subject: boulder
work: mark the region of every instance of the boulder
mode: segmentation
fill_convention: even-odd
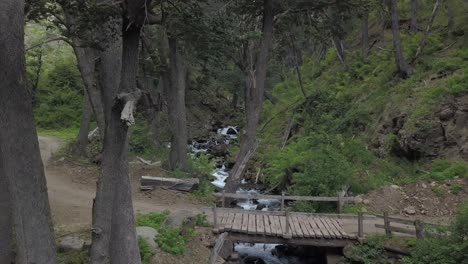
[[[415,207],[411,206],[407,206],[409,207],[404,208],[403,212],[409,215],[414,215],[416,214],[416,210]]]
[[[84,240],[78,237],[74,236],[65,236],[60,242],[58,246],[59,253],[60,252],[64,252],[74,250],[82,250],[84,246]]]
[[[146,242],[152,249],[156,249],[157,248],[157,244],[155,241],[155,236],[158,235],[158,231],[152,227],[140,226],[141,227],[137,227],[136,230],[137,236],[142,237]]]
[[[195,216],[194,212],[190,211],[192,210],[187,210],[183,209],[181,210],[175,210],[171,211],[171,213],[168,218],[168,224],[176,226],[181,226],[183,223],[185,219]]]

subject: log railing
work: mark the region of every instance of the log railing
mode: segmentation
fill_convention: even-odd
[[[278,200],[281,202],[281,206],[280,211],[284,211],[285,207],[284,206],[285,201],[303,201],[326,202],[336,202],[337,204],[338,213],[342,212],[343,205],[347,202],[351,202],[354,201],[354,197],[344,197],[340,192],[337,196],[333,197],[304,196],[294,196],[286,195],[283,191],[281,195],[250,194],[228,193],[222,192],[218,193],[214,193],[214,197],[221,200],[221,207],[225,207],[226,198],[237,199],[261,199]]]

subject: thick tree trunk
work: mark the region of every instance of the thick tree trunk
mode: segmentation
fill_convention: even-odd
[[[56,258],[53,231],[48,200],[46,181],[42,163],[37,135],[33,119],[31,96],[26,86],[26,78],[24,48],[24,1],[12,0],[5,0],[0,2],[0,36],[0,101],[0,153],[1,167],[0,175],[7,184],[11,200],[17,258],[16,263],[56,264]]]
[[[12,221],[12,211],[9,192],[8,187],[8,182],[6,176],[3,172],[2,160],[0,158],[0,213],[1,211],[0,218],[0,263],[8,264],[13,262],[13,252],[12,248],[13,244]],[[0,153],[2,153],[1,148]]]
[[[368,56],[369,50],[369,38],[368,19],[368,10],[365,10],[362,15],[361,20],[361,42],[362,56],[365,60]]]
[[[110,263],[110,245],[111,229],[113,214],[113,208],[115,189],[115,184],[120,176],[123,165],[126,169],[126,156],[121,156],[123,151],[122,146],[118,147],[117,144],[121,144],[126,145],[126,142],[118,142],[121,138],[114,138],[113,130],[116,123],[113,118],[114,99],[117,93],[119,87],[122,58],[122,42],[119,31],[121,31],[122,26],[119,18],[110,18],[101,28],[101,35],[106,37],[107,43],[101,43],[107,48],[99,53],[99,62],[96,68],[99,77],[98,82],[101,89],[104,109],[105,122],[106,126],[104,130],[103,157],[101,168],[102,169],[100,177],[98,178],[95,202],[93,208],[93,222],[92,245],[90,252],[90,264]]]
[[[411,0],[410,21],[410,30],[414,32],[417,32],[418,30],[418,21],[417,23],[418,15],[418,0]]]
[[[169,64],[167,69],[162,75],[164,94],[166,98],[168,107],[168,115],[171,138],[171,146],[169,160],[171,170],[172,169],[180,168],[185,170],[187,167],[187,140],[188,134],[187,130],[186,117],[185,92],[186,86],[187,70],[181,55],[178,49],[177,41],[174,39],[167,39],[168,43],[168,50]]]
[[[80,127],[79,132],[73,146],[72,154],[83,158],[87,156],[88,136],[92,114],[92,108],[85,88],[83,99],[83,106],[82,115],[80,123]]]
[[[108,128],[106,131],[105,150],[103,158],[103,174],[109,173],[114,179],[114,193],[112,218],[110,251],[112,264],[117,264],[140,263],[140,257],[135,225],[132,198],[132,189],[130,183],[128,169],[128,123],[123,122],[121,114],[126,103],[132,103],[136,105],[138,97],[128,99],[115,102],[112,106],[112,110]],[[140,28],[131,26],[123,34],[122,66],[120,87],[118,94],[133,93],[137,90],[136,85],[136,79],[138,68]],[[119,95],[115,94],[113,98]]]
[[[391,17],[391,25],[393,38],[393,42],[395,57],[396,62],[399,74],[403,78],[408,78],[411,72],[409,65],[405,62],[403,54],[403,50],[402,43],[400,35],[399,27],[398,14],[396,0],[387,0],[387,2]]]
[[[226,192],[234,192],[240,182],[245,170],[247,162],[255,150],[256,142],[256,133],[261,113],[265,83],[266,79],[268,58],[272,44],[273,34],[273,20],[274,16],[273,9],[273,0],[264,0],[263,27],[263,35],[258,52],[255,52],[251,46],[248,51],[252,56],[247,57],[256,57],[256,62],[250,62],[251,68],[247,69],[246,76],[246,116],[247,122],[245,132],[241,138],[240,150],[236,158],[236,162],[228,178],[225,188]]]
[[[138,69],[138,60],[140,27],[122,25],[119,18],[115,18],[108,21],[103,27],[107,38],[106,49],[100,53],[100,65],[98,66],[104,104],[106,129],[104,139],[102,167],[102,174],[98,180],[96,197],[93,212],[93,240],[90,263],[94,264],[102,263],[123,264],[133,263],[140,264],[140,258],[135,228],[131,189],[128,171],[128,126],[133,122],[132,109],[141,94],[136,88],[136,77]],[[123,37],[120,37],[120,32],[124,28]]]

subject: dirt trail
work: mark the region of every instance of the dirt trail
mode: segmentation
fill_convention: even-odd
[[[51,161],[52,156],[64,143],[62,140],[52,137],[39,136],[39,142],[42,158],[44,163],[47,182],[49,199],[53,218],[55,225],[66,230],[77,230],[90,227],[91,223],[91,212],[93,200],[95,196],[95,184],[92,179],[86,183],[77,181],[74,173],[82,170],[76,168],[73,170],[65,168],[58,169]],[[191,199],[185,199],[178,194],[174,194],[180,199],[165,199],[157,197],[158,193],[154,193],[150,196],[146,196],[136,192],[134,187],[133,196],[133,202],[135,211],[140,213],[155,211],[160,211],[168,209],[173,213],[187,214],[187,211],[194,213],[200,213],[203,206],[189,201]]]

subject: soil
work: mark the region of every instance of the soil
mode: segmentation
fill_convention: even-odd
[[[96,180],[99,173],[98,167],[93,164],[86,164],[66,158],[53,156],[64,143],[56,138],[39,136],[41,152],[45,166],[49,198],[50,202],[54,225],[62,231],[67,232],[80,231],[91,228],[91,212],[93,200],[95,196]],[[157,189],[151,192],[141,192],[139,189],[139,177],[143,175],[160,175],[165,172],[158,168],[136,163],[130,164],[130,175],[132,184],[133,198],[134,206],[136,213],[147,213],[147,212],[168,210],[177,215],[179,210],[185,215],[187,211],[191,211],[194,215],[202,212],[202,209],[207,206],[192,197],[191,195],[162,189]]]
[[[375,190],[363,196],[364,202],[368,204],[368,210],[374,212],[380,212],[387,211],[392,214],[425,220],[437,223],[447,223],[452,217],[461,203],[468,200],[468,179],[455,178],[444,182],[429,182],[421,181],[413,184],[402,186],[389,186]],[[414,214],[408,214],[406,209],[413,206]]]

